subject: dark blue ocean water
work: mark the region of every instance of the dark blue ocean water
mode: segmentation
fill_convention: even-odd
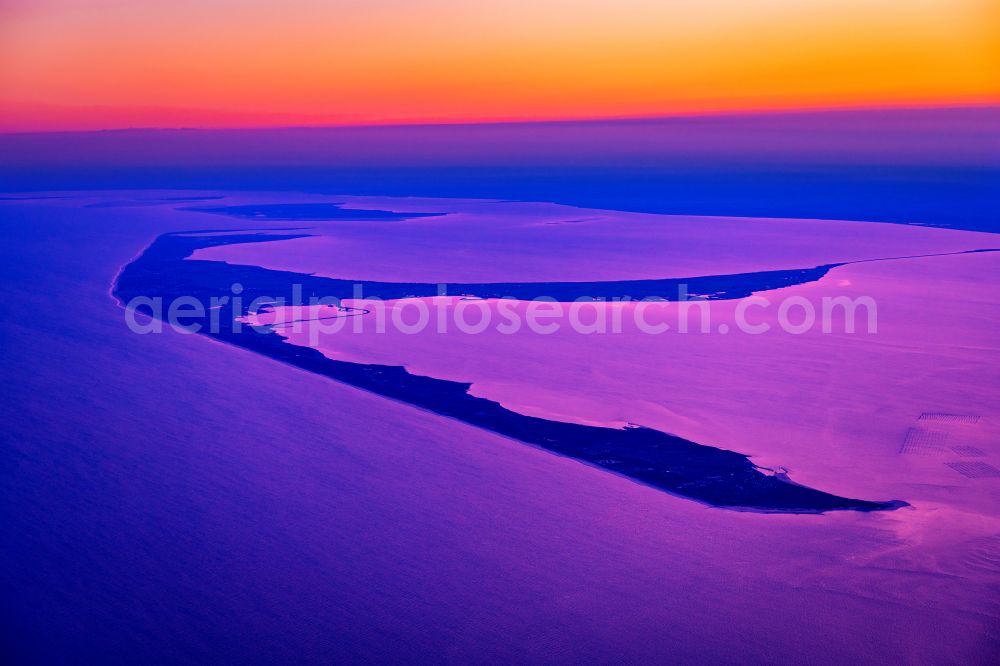
[[[473,604],[492,618],[500,617],[499,601],[483,601],[482,565],[451,553],[469,536],[467,508],[444,520],[426,497],[467,472],[451,467],[443,445],[487,451],[498,441],[469,428],[441,437],[439,419],[232,348],[174,333],[146,336],[131,334],[109,290],[117,270],[160,233],[179,227],[150,207],[86,208],[89,200],[0,202],[0,282],[3,286],[0,336],[0,663],[13,664],[339,663],[374,659],[398,663],[428,654],[445,655],[464,639],[443,633]],[[514,658],[492,619],[472,632],[495,657]],[[508,582],[504,605],[527,607],[529,587]],[[443,497],[439,509],[456,503]]]
[[[1000,232],[1000,168],[947,166],[855,165],[825,166],[795,164],[754,166],[721,162],[715,164],[634,166],[457,167],[443,166],[349,168],[308,166],[149,167],[56,167],[0,170],[0,180],[11,190],[133,189],[160,188],[301,191],[336,194],[478,198],[552,202],[584,207],[669,214],[836,219],[879,221]]]

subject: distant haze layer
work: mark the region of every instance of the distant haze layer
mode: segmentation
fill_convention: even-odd
[[[0,179],[10,191],[91,188],[173,188],[300,191],[376,195],[490,198],[556,202],[584,207],[677,214],[844,219],[899,222],[996,231],[1000,210],[1000,107],[698,116],[650,120],[235,130],[154,130],[0,135]]]

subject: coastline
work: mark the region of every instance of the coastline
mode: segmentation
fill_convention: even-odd
[[[261,332],[229,323],[220,330],[201,334],[364,390],[476,426],[621,475],[649,486],[716,507],[763,512],[818,513],[834,510],[879,511],[907,506],[901,501],[868,501],[841,497],[796,484],[783,475],[755,466],[747,456],[642,427],[619,429],[576,424],[523,415],[503,407],[499,403],[468,394],[469,384],[415,375],[398,366],[354,363],[331,359],[314,349],[290,344],[272,331]],[[210,298],[227,295],[232,284],[244,284],[243,302],[249,304],[257,297],[290,297],[293,281],[302,286],[304,296],[350,297],[354,282],[219,262],[187,259],[196,249],[217,245],[298,238],[299,234],[269,235],[255,233],[214,236],[162,235],[119,272],[112,292],[124,308],[133,296],[160,297],[166,302],[183,295],[193,296],[206,304]],[[684,284],[716,287],[709,299],[739,298],[759,290],[817,280],[835,265],[798,270],[680,279],[582,283],[521,283],[453,286],[485,298],[499,295],[529,298],[543,294],[564,297],[624,295],[623,288],[640,289],[636,296],[654,290],[664,295],[667,285]],[[435,295],[436,284],[364,282],[381,298]]]

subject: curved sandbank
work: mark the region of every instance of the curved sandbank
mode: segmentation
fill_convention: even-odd
[[[657,488],[713,506],[754,511],[792,513],[820,513],[833,510],[878,511],[906,506],[905,502],[850,499],[796,484],[782,475],[754,465],[747,456],[689,440],[650,428],[636,427],[620,429],[577,424],[523,415],[485,398],[469,395],[470,384],[415,375],[399,366],[347,362],[328,358],[316,349],[289,344],[270,328],[258,329],[224,317],[218,330],[211,330],[209,304],[212,298],[232,297],[232,284],[242,284],[242,304],[236,318],[249,314],[249,304],[256,299],[294,299],[293,285],[301,286],[301,298],[351,298],[354,282],[291,272],[187,258],[198,249],[231,244],[300,238],[299,234],[269,235],[256,233],[215,236],[162,235],[120,272],[113,293],[126,308],[134,297],[159,298],[166,304],[181,296],[198,299],[205,308],[201,316],[186,318],[186,324],[202,323],[200,333],[353,386],[420,407],[628,477]],[[709,299],[734,299],[761,290],[816,280],[832,266],[805,269],[682,279],[576,283],[501,283],[453,286],[481,296],[493,295],[552,296],[555,289],[568,296],[637,297],[621,290],[628,288],[656,289],[664,299],[674,293],[679,283],[687,283],[692,291],[700,291],[699,284],[713,286],[704,292]],[[368,295],[383,298],[436,294],[436,284],[364,282]],[[137,306],[137,311],[161,317],[164,313]]]
[[[203,207],[190,207],[185,210],[223,215],[244,219],[283,221],[319,221],[344,220],[397,221],[410,218],[435,217],[445,213],[398,213],[390,211],[367,209],[344,209],[340,203],[327,202],[310,203],[251,204]]]

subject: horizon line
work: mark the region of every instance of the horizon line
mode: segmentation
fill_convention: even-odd
[[[0,130],[0,136],[14,136],[64,134],[87,134],[150,131],[233,131],[351,129],[461,127],[516,125],[559,125],[610,122],[645,122],[691,118],[721,118],[745,116],[770,116],[849,113],[904,112],[908,111],[1000,109],[1000,97],[993,99],[961,100],[945,102],[917,102],[827,105],[782,107],[732,108],[726,109],[677,111],[655,114],[580,117],[490,118],[459,120],[420,120],[388,119],[384,121],[345,122],[340,123],[253,125],[240,126],[226,125],[165,125],[129,126],[83,129]],[[178,111],[194,111],[194,109],[178,109]]]

